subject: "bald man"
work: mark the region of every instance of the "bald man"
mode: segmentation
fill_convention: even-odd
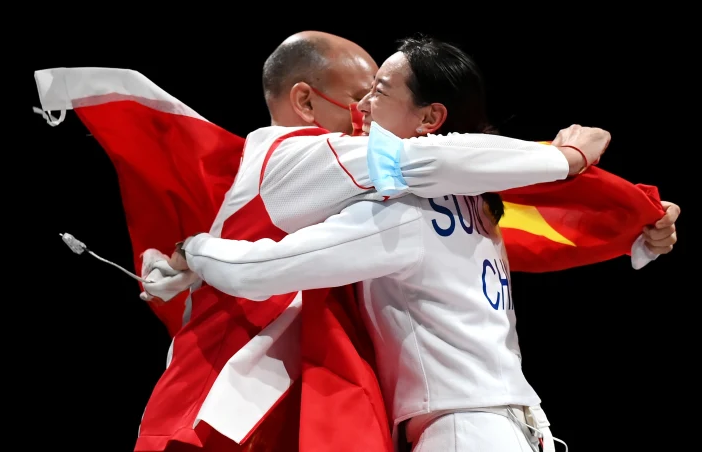
[[[140,430],[140,443],[145,444],[144,435],[165,437],[194,447],[203,442],[206,450],[243,450],[226,437],[236,437],[230,430],[239,426],[237,413],[230,413],[234,422],[224,426],[215,419],[204,417],[204,422],[216,426],[217,430],[210,429],[201,422],[197,429],[193,427],[208,395],[227,393],[226,383],[221,385],[211,379],[221,373],[228,359],[247,344],[246,340],[235,340],[242,334],[229,328],[242,321],[239,312],[257,308],[263,305],[243,300],[221,300],[221,294],[215,292],[216,303],[209,301],[204,291],[213,289],[196,287],[186,304],[183,329],[174,337],[169,354],[168,366],[155,388],[145,410]],[[355,104],[369,91],[378,67],[374,60],[359,46],[345,39],[325,33],[308,31],[296,34],[285,40],[266,60],[263,70],[263,89],[271,120],[271,128],[279,131],[318,130],[325,129],[351,135],[360,133],[360,121],[357,115],[354,129]],[[252,161],[259,161],[267,149],[249,137],[234,186],[228,193],[217,220],[210,232],[219,234],[226,219],[237,212],[246,219],[242,221],[230,220],[226,237],[279,237],[280,231],[268,221],[264,204],[258,196],[259,182],[252,174],[261,171]],[[291,452],[297,450],[300,387],[297,387],[276,407],[246,443],[248,450]],[[331,442],[328,450],[356,450],[357,444],[343,440],[347,444]],[[280,306],[284,309],[291,303],[290,297],[282,299]],[[266,322],[277,316],[280,311],[269,314],[264,312]],[[389,427],[385,419],[383,435],[389,435]],[[350,429],[352,433],[362,437],[364,432]],[[164,418],[168,419],[167,431],[163,431]],[[238,312],[232,312],[226,307],[234,307]],[[234,411],[241,411],[241,407],[233,406]]]

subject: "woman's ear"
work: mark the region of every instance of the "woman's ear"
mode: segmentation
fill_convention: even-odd
[[[447,116],[447,109],[442,103],[435,103],[423,108],[422,121],[420,126],[424,134],[425,133],[435,133],[443,124],[446,120]]]

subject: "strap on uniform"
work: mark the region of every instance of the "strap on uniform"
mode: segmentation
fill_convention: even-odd
[[[539,405],[527,407],[524,412],[527,424],[535,429],[535,434],[541,439],[543,452],[555,452],[555,445],[554,440],[549,428],[550,424],[543,410]]]

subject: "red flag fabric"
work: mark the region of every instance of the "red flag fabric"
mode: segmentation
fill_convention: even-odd
[[[213,450],[291,451],[290,444],[298,444],[303,451],[391,450],[388,422],[374,372],[372,349],[360,320],[351,288],[307,292],[301,321],[315,327],[302,328],[300,402],[295,404],[293,389],[269,412],[240,448],[197,420],[197,410],[227,361],[208,362],[192,351],[211,349],[224,340],[208,333],[221,324],[220,330],[230,332],[226,339],[228,349],[235,350],[246,345],[283,312],[291,298],[281,298],[275,303],[248,303],[242,299],[230,304],[237,308],[222,310],[208,291],[201,289],[194,319],[181,329],[184,297],[152,307],[174,337],[174,357],[179,354],[179,343],[191,352],[184,361],[175,359],[159,383],[167,397],[153,398],[146,410],[136,451],[160,451],[177,442]],[[149,247],[169,252],[177,241],[210,228],[225,192],[231,186],[239,166],[244,140],[212,124],[135,71],[115,69],[79,68],[38,71],[35,75],[44,111],[73,109],[111,158],[117,171],[137,270],[142,252]],[[589,264],[627,254],[644,225],[655,222],[663,213],[655,187],[637,186],[594,167],[575,179],[503,192],[507,212],[501,224],[512,271],[543,272]],[[300,413],[299,428],[285,429],[293,412]],[[285,417],[284,427],[277,416]]]
[[[373,351],[358,314],[353,291],[349,288],[306,292],[301,321],[315,324],[303,331],[301,353],[303,374],[238,445],[199,420],[198,413],[230,356],[247,346],[266,328],[276,324],[295,294],[277,297],[262,304],[232,297],[223,304],[217,304],[219,296],[207,285],[193,294],[194,300],[190,321],[181,328],[184,298],[151,306],[173,336],[173,359],[154,390],[142,420],[135,451],[185,450],[278,452],[299,450],[314,451],[392,450],[388,422],[372,362]],[[111,158],[116,168],[134,254],[135,268],[139,268],[140,254],[149,247],[169,252],[178,240],[209,229],[225,193],[232,184],[240,163],[244,140],[212,124],[135,71],[97,68],[58,68],[34,73],[44,111],[73,109]],[[256,240],[258,236],[243,236],[239,239]]]
[[[373,346],[361,319],[354,286],[333,288],[324,303],[311,303],[302,310],[301,342],[303,395],[300,430],[300,451],[342,450],[390,452],[394,450],[390,434],[390,424],[376,376]],[[355,429],[344,429],[336,417],[337,408],[350,416],[359,427]],[[329,407],[330,411],[321,407]]]
[[[143,105],[143,101],[110,95],[78,99],[74,111],[109,156],[117,171],[122,199],[133,250],[135,269],[141,269],[141,254],[150,247],[170,254],[176,243],[191,235],[209,230],[225,193],[229,189],[238,170],[244,139],[196,116],[169,113],[169,103]],[[173,337],[181,326],[187,292],[166,303],[148,303]]]
[[[538,273],[562,270],[596,263],[631,254],[632,246],[645,225],[653,224],[664,215],[657,187],[640,184],[635,185],[615,175],[596,167],[590,167],[587,171],[575,178],[513,189],[501,193],[505,206],[505,214],[500,224],[508,255],[511,271]]]

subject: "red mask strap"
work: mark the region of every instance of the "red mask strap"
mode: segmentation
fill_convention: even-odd
[[[362,135],[363,118],[363,114],[358,108],[358,102],[356,102],[346,105],[331,98],[324,94],[320,91],[315,88],[310,86],[313,92],[332,104],[344,109],[348,109],[350,112],[352,128],[352,136],[357,136]],[[314,124],[321,127],[315,120]]]
[[[321,97],[331,103],[339,107],[344,109],[348,109],[349,107],[350,106],[341,103],[331,98],[324,94],[320,91],[315,88],[310,86],[313,92],[314,92]]]

